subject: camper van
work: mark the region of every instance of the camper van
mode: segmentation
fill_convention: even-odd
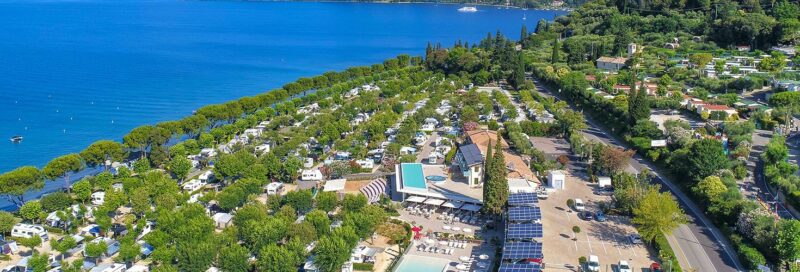
[[[40,236],[43,241],[47,241],[49,239],[48,234],[44,227],[37,225],[18,223],[12,228],[11,235],[13,237],[30,238],[36,235]]]
[[[363,169],[372,169],[374,166],[374,161],[370,160],[357,160],[356,163]]]
[[[306,181],[321,181],[323,178],[321,171],[317,169],[312,169],[314,170],[303,170],[301,174],[301,180]]]
[[[266,187],[266,191],[268,195],[276,195],[281,193],[283,186],[283,184],[278,182],[271,182],[273,183],[269,183]]]
[[[212,170],[208,170],[200,175],[199,178],[200,181],[207,182],[213,180],[215,177],[214,173]]]
[[[206,182],[200,180],[194,179],[191,180],[183,184],[183,190],[190,193],[196,191],[200,189],[207,184],[206,183]]]
[[[105,192],[94,192],[93,194],[92,192],[91,198],[92,204],[97,206],[102,205],[104,204]]]

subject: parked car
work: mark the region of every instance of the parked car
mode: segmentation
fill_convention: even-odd
[[[604,222],[606,221],[606,217],[602,211],[598,211],[595,213],[595,217],[596,221],[600,222]]]
[[[630,266],[627,261],[621,260],[620,260],[618,264],[618,272],[632,272],[632,270]]]
[[[591,221],[593,219],[593,215],[592,212],[588,211],[583,211],[578,213],[578,217],[582,219],[587,221]]]
[[[650,269],[651,272],[660,272],[662,271],[661,267],[659,263],[658,263],[655,262],[651,264],[649,269]]]
[[[587,263],[587,267],[589,271],[594,272],[598,272],[600,271],[600,267],[599,260],[598,256],[594,255],[590,255]]]
[[[547,199],[548,197],[548,195],[546,191],[544,190],[540,190],[536,192],[538,199]]]
[[[583,211],[585,210],[585,206],[582,200],[580,199],[575,199],[574,204],[575,207],[574,207],[576,211]]]
[[[630,234],[629,237],[629,241],[633,244],[641,244],[644,242],[639,234]]]

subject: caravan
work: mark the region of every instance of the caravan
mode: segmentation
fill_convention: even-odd
[[[47,241],[49,238],[47,230],[43,226],[39,225],[35,225],[19,223],[12,228],[11,237],[27,238],[31,238],[35,235],[40,237],[43,241]]]
[[[372,169],[374,166],[374,161],[372,160],[357,160],[356,163],[363,169]]]
[[[283,188],[283,184],[278,182],[272,182],[266,185],[266,193],[269,195],[276,195],[280,194]]]
[[[316,169],[311,169],[313,170],[303,170],[301,174],[301,180],[306,181],[319,181],[323,180],[323,176],[320,170]]]
[[[190,193],[198,190],[205,186],[208,183],[195,179],[193,179],[183,184],[183,190]]]
[[[91,194],[91,200],[93,205],[99,206],[104,204],[105,192],[99,191],[101,192],[95,192]]]

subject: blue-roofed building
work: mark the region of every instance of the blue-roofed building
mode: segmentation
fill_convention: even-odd
[[[455,157],[455,162],[458,166],[463,176],[466,177],[470,186],[476,186],[482,183],[484,174],[483,169],[483,165],[484,159],[478,146],[474,144],[469,144],[460,146]]]

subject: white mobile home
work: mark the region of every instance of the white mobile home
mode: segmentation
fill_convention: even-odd
[[[122,272],[126,271],[126,267],[124,264],[118,263],[114,263],[112,264],[101,264],[91,269],[90,272]]]
[[[319,181],[323,180],[323,176],[320,170],[316,169],[311,169],[313,170],[303,170],[301,174],[301,180],[306,181]]]
[[[209,158],[217,155],[217,151],[215,149],[211,148],[202,148],[199,155],[204,157]]]
[[[260,129],[250,128],[252,129],[246,129],[243,133],[243,135],[248,137],[250,138],[257,137],[261,136],[262,132],[262,130]]]
[[[44,227],[40,225],[36,225],[19,223],[12,228],[11,237],[27,238],[31,238],[35,235],[41,237],[42,240],[47,241],[49,238],[47,231]]]
[[[280,194],[283,188],[283,184],[278,182],[273,182],[266,185],[266,193],[269,195],[276,195]]]
[[[91,200],[93,205],[98,205],[96,206],[102,205],[104,204],[105,192],[99,191],[101,192],[95,192],[91,194]]]
[[[598,187],[602,188],[605,187],[610,186],[612,185],[610,177],[602,176],[601,176],[597,178],[598,183]]]
[[[305,158],[304,161],[303,167],[306,168],[310,168],[314,166],[314,159],[312,158]]]
[[[189,192],[191,193],[200,189],[207,184],[205,181],[202,181],[197,179],[193,179],[189,181],[185,183],[184,183],[182,187],[184,191]]]
[[[366,169],[372,169],[374,166],[374,161],[370,160],[357,160],[356,162],[361,168]]]
[[[198,178],[201,181],[206,182],[206,183],[215,178],[214,172],[212,170],[208,170],[200,175]]]
[[[412,147],[404,146],[402,147],[401,147],[400,151],[399,151],[401,155],[406,155],[415,154],[417,151],[417,149]]]
[[[259,154],[263,154],[268,153],[270,152],[271,148],[270,144],[262,144],[255,147],[255,152]]]

